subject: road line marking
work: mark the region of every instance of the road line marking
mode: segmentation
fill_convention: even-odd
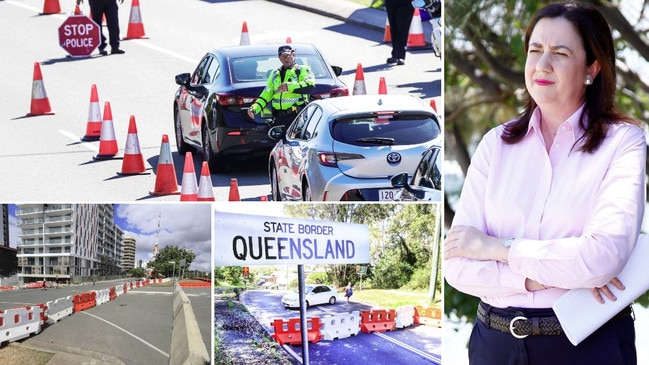
[[[397,340],[386,335],[382,333],[376,332],[372,333],[377,336],[393,343],[398,346],[415,353],[427,359],[432,361],[437,364],[441,364],[441,357],[434,357],[434,355],[427,353],[412,346]]]
[[[100,320],[118,329],[127,334],[140,341],[146,345],[157,351],[163,355],[167,358],[169,358],[169,354],[168,354],[149,343],[143,339],[128,331],[106,320],[95,315],[89,313],[85,311],[80,312]]]
[[[292,350],[292,348],[288,345],[283,345],[282,347],[294,358],[301,364],[303,363],[302,357]]]
[[[60,133],[65,136],[82,145],[92,151],[97,152],[98,152],[98,147],[92,144],[85,142],[81,141],[81,138],[70,132],[63,130],[59,130],[59,134]]]
[[[180,54],[162,47],[154,45],[148,42],[141,40],[135,39],[129,41],[137,44],[167,55],[168,55],[181,60],[186,61],[192,64],[198,64],[199,60],[189,57]]]

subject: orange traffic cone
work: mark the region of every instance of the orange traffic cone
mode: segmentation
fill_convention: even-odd
[[[83,14],[78,4],[76,6],[75,4],[75,9],[73,15],[83,15]]]
[[[384,77],[380,77],[379,82],[379,86],[378,93],[381,94],[387,94],[387,89],[385,79]]]
[[[285,43],[289,44],[292,43],[292,40],[290,36],[286,37],[286,39]]]
[[[228,201],[240,201],[240,197],[238,189],[238,183],[236,178],[231,178],[230,182],[230,186],[229,197]]]
[[[122,171],[117,173],[121,175],[134,175],[144,173],[146,170],[144,164],[144,159],[141,152],[135,119],[135,117],[131,114],[130,119],[122,166]]]
[[[434,99],[431,99],[430,104],[431,107],[436,113],[437,111],[436,103]]]
[[[215,201],[211,179],[211,175],[207,161],[203,161],[202,166],[201,173],[198,190],[197,201]]]
[[[392,42],[390,24],[389,25],[389,20],[386,15],[385,29],[384,32],[384,37],[383,42],[388,43]]]
[[[260,201],[268,201],[268,199],[266,195],[262,195],[260,198]]]
[[[129,39],[146,38],[144,28],[141,17],[139,5],[139,0],[133,0],[130,12],[129,21],[127,32],[125,39]]]
[[[32,97],[31,102],[30,111],[26,116],[47,115],[51,115],[55,114],[51,109],[48,97],[47,98],[39,62],[35,62],[33,72]]]
[[[82,141],[95,141],[99,140],[101,132],[102,122],[102,118],[98,96],[96,84],[92,84],[91,87],[90,105],[89,106],[88,117],[86,129],[86,133],[82,139]]]
[[[60,13],[61,11],[59,0],[45,0],[44,3],[43,11],[41,14],[43,15]]]
[[[242,31],[240,41],[240,45],[249,45],[250,43],[250,41],[248,31],[247,23],[248,22],[244,21],[242,27]]]
[[[117,142],[115,138],[114,126],[113,124],[111,107],[109,102],[105,102],[102,126],[100,136],[100,144],[99,151],[98,155],[93,158],[96,160],[111,159],[116,155],[118,151]]]
[[[413,48],[426,46],[425,36],[424,35],[423,30],[419,8],[415,8],[412,20],[410,25],[408,38],[407,43],[407,47]]]
[[[366,93],[365,83],[363,70],[362,66],[359,62],[357,65],[354,85],[352,95],[365,95]]]
[[[163,134],[159,157],[158,161],[156,178],[154,191],[150,192],[151,195],[157,196],[178,194],[178,188],[174,165],[170,149],[168,135]]]
[[[185,160],[181,185],[180,201],[197,201],[197,195],[198,189],[195,172],[194,166],[193,157],[191,152],[186,152],[185,156]]]

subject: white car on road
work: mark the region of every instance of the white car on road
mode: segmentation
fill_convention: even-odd
[[[305,285],[305,298],[307,307],[320,304],[335,304],[338,298],[338,293],[333,287],[325,285]],[[281,301],[284,306],[288,308],[299,308],[299,292],[296,290],[283,296]]]

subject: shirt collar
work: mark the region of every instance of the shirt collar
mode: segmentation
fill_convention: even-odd
[[[561,131],[562,126],[567,125],[573,133],[573,138],[576,140],[582,136],[585,132],[580,123],[581,116],[585,106],[585,102],[567,119],[559,127]],[[528,133],[536,133],[541,134],[540,124],[541,118],[541,111],[537,105],[530,119],[528,127]]]

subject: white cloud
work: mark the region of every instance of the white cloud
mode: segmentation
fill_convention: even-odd
[[[199,270],[208,272],[212,271],[211,256],[211,204],[199,203],[184,203],[175,204],[123,204],[118,206],[115,213],[117,222],[125,222],[122,227],[125,236],[130,236],[136,239],[136,266],[138,260],[148,261],[152,259],[155,244],[157,239],[159,250],[169,245],[175,245],[193,251],[196,256],[189,270]],[[158,230],[158,220],[160,225]]]

